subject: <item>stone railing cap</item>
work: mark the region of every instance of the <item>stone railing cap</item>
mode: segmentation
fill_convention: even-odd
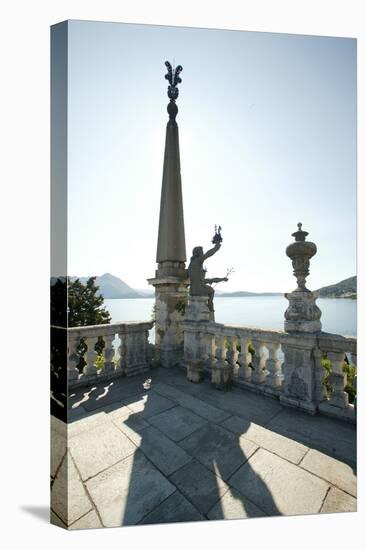
[[[69,327],[68,332],[70,335],[82,333],[88,334],[89,333],[97,334],[99,335],[122,332],[126,333],[133,332],[139,332],[150,329],[154,326],[154,321],[133,321],[129,322],[95,325],[76,327]]]

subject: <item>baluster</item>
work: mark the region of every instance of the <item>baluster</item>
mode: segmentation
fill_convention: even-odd
[[[126,369],[127,357],[127,347],[126,334],[124,333],[118,333],[119,339],[120,339],[120,343],[118,347],[119,360],[117,364],[116,370],[125,373]]]
[[[113,360],[115,353],[114,346],[113,348],[113,343],[115,336],[114,334],[109,334],[103,337],[105,344],[104,351],[103,349],[104,361],[104,365],[103,370],[105,373],[109,373],[114,372],[115,368],[115,366]]]
[[[97,375],[97,370],[95,364],[97,353],[95,350],[95,346],[98,340],[98,337],[90,337],[86,336],[85,341],[87,348],[86,354],[85,355],[86,365],[84,368],[84,374],[88,376]]]
[[[228,365],[231,370],[233,378],[237,378],[239,374],[239,365],[237,364],[238,358],[239,353],[237,349],[237,340],[236,336],[229,336],[229,348],[227,352],[226,358]]]
[[[148,339],[149,335],[147,330],[144,330],[141,334],[142,343],[141,346],[141,353],[142,361],[145,366],[149,366],[149,359],[148,355],[149,345]]]
[[[215,361],[214,341],[214,337],[212,334],[202,333],[202,337],[206,338],[205,339],[205,351],[203,361],[204,359],[204,369],[206,372],[210,372]]]
[[[354,377],[352,386],[353,386],[354,391],[355,395],[353,404],[356,412],[357,408],[357,372]]]
[[[127,335],[127,362],[128,368],[136,363],[136,335],[135,333],[131,333]]]
[[[355,393],[354,401],[353,404],[356,411],[357,407],[357,350],[354,351],[356,352],[351,353],[350,357],[352,366],[355,367],[355,374],[352,385],[353,389]]]
[[[215,333],[214,335],[212,335],[212,350],[211,363],[211,373],[213,373],[216,368],[216,366],[218,363],[217,356],[216,358],[217,350],[217,337]]]
[[[266,342],[266,346],[269,354],[267,359],[265,363],[265,367],[268,373],[265,379],[266,385],[274,389],[279,388],[282,384],[280,376],[281,370],[281,365],[280,361],[278,357],[278,352],[280,348],[280,342]]]
[[[137,333],[136,332],[135,339],[136,361],[140,366],[140,368],[141,368],[147,364],[146,356],[147,340],[146,336],[146,331],[141,331]]]
[[[251,362],[251,355],[248,350],[249,338],[245,336],[240,338],[240,344],[241,350],[239,356],[240,372],[239,377],[244,379],[248,381],[251,379],[252,373],[252,368],[249,366]]]
[[[216,347],[215,352],[215,361],[212,370],[212,376],[211,378],[212,382],[216,387],[221,388],[225,380],[224,370],[226,361],[225,360],[227,351],[225,345],[226,341],[226,337],[222,335],[216,335],[215,338]]]
[[[348,398],[348,394],[344,390],[346,383],[346,374],[343,370],[344,358],[344,352],[327,352],[327,356],[331,363],[331,367],[332,371],[329,377],[329,381],[332,387],[332,393],[329,402],[331,405],[342,408],[347,408],[349,403]]]
[[[253,338],[252,341],[252,345],[255,351],[255,352],[252,358],[253,371],[252,374],[251,381],[256,384],[260,384],[264,383],[265,379],[265,359],[263,353],[263,341]]]
[[[141,338],[141,333],[132,333],[131,336],[130,344],[132,347],[132,356],[133,354],[132,361],[133,365],[136,365],[140,363],[140,356],[141,350],[140,346],[141,342],[140,336]]]
[[[323,357],[323,352],[317,346],[313,352],[315,364],[315,394],[316,400],[319,404],[326,399],[327,399],[326,388],[323,382],[327,372],[323,365],[322,361]]]
[[[78,379],[79,375],[79,371],[77,368],[78,362],[79,364],[80,357],[77,352],[77,348],[80,342],[80,337],[72,336],[69,331],[68,338],[68,371],[67,373],[69,381]]]
[[[138,362],[138,333],[128,333],[126,336],[126,347],[125,366],[125,370],[126,376],[130,376],[136,373]]]

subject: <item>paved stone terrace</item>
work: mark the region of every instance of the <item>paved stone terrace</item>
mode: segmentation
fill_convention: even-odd
[[[281,406],[277,401],[235,388],[226,393],[213,388],[208,380],[200,384],[193,384],[186,380],[184,371],[157,369],[147,375],[120,379],[91,388],[83,388],[71,395],[70,423],[68,427],[68,449],[66,453],[65,424],[53,417],[52,424],[54,446],[51,460],[52,522],[73,529],[187,521],[249,518],[268,516],[356,511],[356,435],[354,426],[321,416],[312,416]]]

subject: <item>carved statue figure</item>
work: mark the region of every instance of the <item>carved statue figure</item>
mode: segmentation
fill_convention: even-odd
[[[221,247],[222,238],[220,233],[221,227],[217,229],[215,225],[215,234],[212,240],[214,246],[205,253],[203,252],[203,248],[200,246],[193,248],[192,255],[188,269],[188,273],[190,281],[190,296],[208,296],[208,305],[209,311],[213,312],[214,310],[213,304],[214,292],[214,288],[212,288],[211,284],[225,281],[229,281],[227,277],[219,278],[212,278],[208,279],[205,277],[206,271],[203,266],[203,262],[208,258],[216,253]]]

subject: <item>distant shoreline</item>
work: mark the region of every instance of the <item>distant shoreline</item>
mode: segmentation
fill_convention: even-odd
[[[284,293],[267,293],[249,294],[243,295],[234,293],[232,294],[217,294],[215,298],[242,298],[261,297],[265,297],[280,296],[284,297]],[[133,296],[111,297],[104,297],[105,300],[131,299],[135,300],[148,299],[153,299],[156,297],[153,295],[147,295],[145,296]],[[357,296],[319,296],[318,299],[343,300],[347,299],[350,300],[357,300]]]

